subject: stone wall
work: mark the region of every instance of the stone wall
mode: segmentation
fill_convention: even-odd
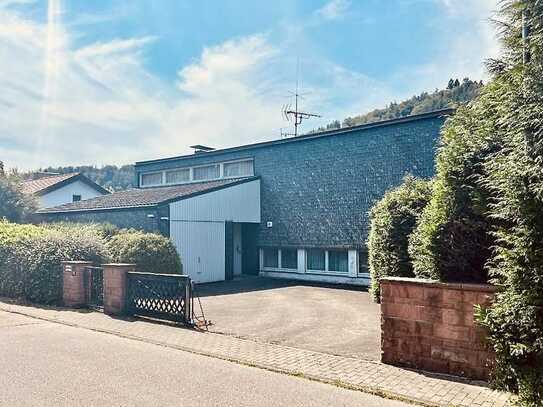
[[[442,283],[434,281],[405,278],[383,278],[381,285],[382,362],[441,373],[457,375],[484,380],[488,378],[489,368],[493,355],[485,343],[485,331],[474,323],[474,305],[490,305],[495,292],[495,287],[487,285]]]
[[[163,222],[160,218],[169,216],[169,205],[164,205],[163,207],[135,208],[130,208],[103,210],[79,211],[60,213],[50,213],[38,214],[35,221],[40,222],[59,222],[63,221],[67,222],[94,223],[110,223],[121,228],[132,228],[148,232],[160,233],[169,237],[169,221],[165,220]]]

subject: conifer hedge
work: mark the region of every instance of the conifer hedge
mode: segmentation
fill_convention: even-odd
[[[422,211],[428,202],[431,194],[431,182],[407,176],[402,185],[386,193],[384,197],[372,208],[370,216],[371,227],[368,239],[369,263],[371,278],[371,286],[370,291],[375,301],[380,302],[380,288],[379,279],[386,276],[407,277],[414,277],[412,260],[408,253],[408,237],[416,225]]]

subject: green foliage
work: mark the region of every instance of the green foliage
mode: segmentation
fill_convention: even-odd
[[[525,406],[541,406],[543,398],[543,308],[534,306],[532,302],[521,293],[517,293],[512,290],[508,290],[499,294],[494,306],[490,309],[478,308],[476,315],[477,319],[489,332],[488,338],[496,353],[495,368],[492,375],[493,385],[500,389],[518,393],[520,403]]]
[[[120,233],[112,237],[108,243],[108,247],[114,262],[127,263],[133,263],[137,265],[138,271],[143,272],[173,274],[180,274],[182,270],[181,261],[175,247],[171,241],[165,237],[157,234],[147,233],[132,230],[128,230]]]
[[[5,175],[2,169],[0,173],[0,219],[4,218],[14,222],[20,222],[27,221],[37,208],[35,200],[32,196],[23,193],[21,181],[16,175]]]
[[[0,295],[17,298],[39,303],[56,303],[62,298],[62,271],[61,262],[67,260],[87,260],[99,263],[106,261],[108,257],[105,239],[101,236],[90,232],[90,229],[81,228],[79,225],[52,227],[29,225],[21,225],[0,221]]]
[[[432,93],[424,92],[417,96],[412,97],[399,103],[395,102],[389,104],[386,108],[376,109],[366,114],[345,118],[342,123],[336,120],[324,126],[310,132],[311,133],[322,131],[354,126],[383,120],[399,118],[411,115],[424,113],[446,108],[457,107],[462,105],[474,99],[479,93],[483,86],[482,82],[473,81],[465,77],[461,83],[458,79],[450,79],[446,89],[436,90]]]
[[[409,251],[413,259],[414,271],[417,276],[445,281],[476,282],[487,282],[488,278],[485,265],[491,254],[493,239],[490,233],[491,222],[488,215],[490,193],[482,184],[486,171],[485,163],[500,149],[499,133],[497,129],[497,111],[500,107],[500,87],[493,83],[486,86],[477,101],[460,108],[452,118],[448,120],[442,133],[441,144],[437,159],[437,171],[432,198],[422,214],[420,222],[410,238]]]
[[[412,266],[412,260],[408,253],[408,238],[415,226],[423,209],[427,204],[431,194],[431,183],[408,175],[402,185],[386,193],[384,197],[372,208],[370,216],[371,220],[371,227],[368,240],[369,260],[369,267],[372,281],[370,291],[375,301],[380,301],[380,291],[379,278],[387,276],[406,277],[414,277]]]

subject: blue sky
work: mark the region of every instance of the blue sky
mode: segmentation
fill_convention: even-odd
[[[294,90],[298,60],[302,91],[307,92],[302,107],[322,114],[324,118],[303,124],[303,132],[333,120],[364,112],[421,92],[443,87],[450,77],[484,79],[483,59],[496,55],[499,50],[489,19],[497,6],[493,0],[277,0],[273,1],[93,0],[0,0],[0,157],[9,167],[32,168],[51,165],[124,163],[189,152],[187,146],[197,143],[223,147],[278,138],[281,128],[288,129],[280,114],[281,106],[289,101],[288,90]]]

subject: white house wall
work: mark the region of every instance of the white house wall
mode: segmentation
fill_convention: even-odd
[[[170,223],[170,236],[176,247],[180,256],[183,266],[183,273],[188,274],[195,283],[199,283],[221,281],[225,279],[225,222],[210,222],[178,221]]]
[[[103,195],[103,194],[80,180],[78,180],[38,197],[40,208],[45,208],[52,207],[72,202],[73,198],[73,195],[81,195],[82,200],[90,199],[99,196]]]
[[[224,221],[243,222],[260,223],[260,181],[259,179],[200,195],[170,204],[170,221]]]

